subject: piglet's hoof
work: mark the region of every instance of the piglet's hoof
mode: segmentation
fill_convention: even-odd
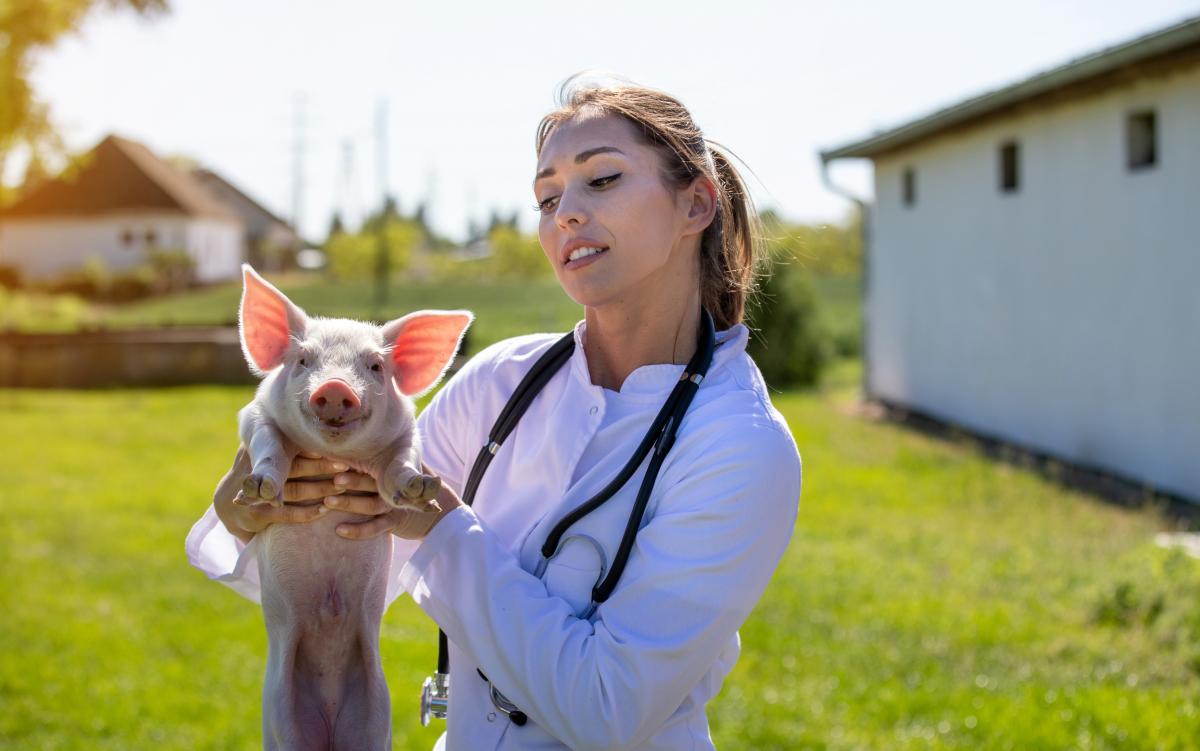
[[[252,474],[243,481],[243,494],[248,501],[265,501],[274,506],[282,506],[282,501],[279,497],[279,485],[272,477],[262,474]]]
[[[393,505],[400,507],[409,507],[421,511],[436,511],[441,509],[435,499],[441,487],[441,481],[439,477],[426,475],[414,474],[400,491],[396,493],[393,499]]]

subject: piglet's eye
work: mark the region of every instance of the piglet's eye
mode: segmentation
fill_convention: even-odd
[[[373,363],[371,366],[371,370],[375,372],[382,372],[382,365],[379,363]]]
[[[298,364],[302,367],[307,367],[308,363],[307,358],[303,357],[301,357],[298,362]]]

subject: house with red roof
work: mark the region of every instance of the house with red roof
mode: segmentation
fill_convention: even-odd
[[[183,251],[194,260],[196,281],[209,282],[238,278],[242,261],[261,262],[258,252],[270,246],[277,260],[295,254],[300,241],[292,229],[228,182],[208,170],[186,171],[164,160],[140,143],[110,135],[59,177],[40,183],[0,213],[0,265],[16,267],[27,280],[51,279],[98,259],[110,273],[120,273],[146,263],[155,251]]]

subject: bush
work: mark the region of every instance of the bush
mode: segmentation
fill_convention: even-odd
[[[770,273],[763,278],[758,293],[748,301],[747,317],[752,333],[747,349],[771,387],[780,389],[795,386],[814,386],[819,382],[822,371],[832,358],[833,344],[831,337],[819,314],[818,301],[809,276],[793,265],[775,262]]]
[[[23,279],[20,269],[14,266],[8,265],[0,265],[0,288],[15,290],[21,289],[24,286]]]
[[[195,280],[195,261],[184,249],[164,249],[154,248],[149,251],[149,266],[156,292],[166,293],[186,289],[192,286]],[[140,273],[136,269],[133,273]]]
[[[113,277],[104,292],[104,300],[117,303],[131,302],[152,296],[155,292],[157,278],[154,269],[148,266],[140,266],[128,272]]]

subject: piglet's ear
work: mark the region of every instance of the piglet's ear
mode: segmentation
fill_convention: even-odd
[[[452,361],[467,328],[473,320],[473,314],[468,311],[436,311],[426,310],[415,312],[385,324],[383,328],[384,342],[390,345],[395,380],[401,392],[408,396],[417,396],[432,388],[440,379]]]
[[[242,265],[244,288],[239,311],[239,331],[244,353],[253,370],[263,375],[280,365],[293,337],[302,335],[307,321],[307,315],[281,292],[255,272],[247,263]]]

